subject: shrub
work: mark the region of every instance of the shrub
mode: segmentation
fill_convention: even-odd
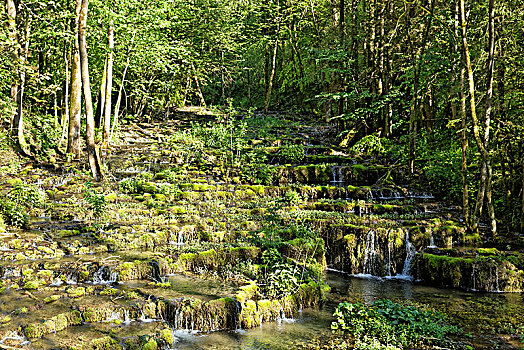
[[[457,333],[459,328],[447,324],[445,315],[435,311],[419,309],[413,306],[404,305],[387,300],[378,300],[368,305],[346,302],[339,304],[334,314],[336,321],[332,323],[332,330],[351,334],[360,340],[367,338],[378,340],[381,344],[403,347],[412,347],[430,338],[440,340],[450,333]]]
[[[305,150],[303,145],[299,144],[300,145],[294,144],[286,144],[280,147],[279,156],[281,161],[286,163],[297,164],[301,162],[305,157]]]

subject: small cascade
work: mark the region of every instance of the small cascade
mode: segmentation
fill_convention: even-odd
[[[151,278],[156,282],[160,283],[164,283],[165,281],[165,277],[161,276],[160,266],[159,265],[157,261],[152,261],[150,262],[152,273],[152,274]]]
[[[401,279],[410,280],[410,282],[413,278],[411,274],[411,268],[412,262],[414,257],[417,253],[416,249],[409,239],[409,231],[406,231],[406,239],[405,243],[406,249],[406,256],[402,272],[401,274],[396,276],[396,278]]]
[[[391,257],[392,249],[391,234],[391,230],[389,230],[388,233],[388,241],[387,245],[388,249],[387,263],[386,261],[385,271],[387,276],[391,276]]]
[[[375,275],[375,268],[378,261],[378,253],[376,250],[376,234],[374,230],[370,230],[367,235],[365,247],[365,253],[363,269],[363,275]]]
[[[342,171],[342,167],[340,166],[333,166],[332,169],[332,176],[333,180],[330,182],[335,186],[336,186],[340,188],[343,187],[344,183],[344,177]]]
[[[426,248],[439,248],[435,245],[433,233],[433,228],[431,229],[430,238],[430,243],[428,247]]]
[[[105,266],[101,266],[93,275],[91,283],[97,285],[104,285],[111,284],[117,281],[118,275],[117,273],[113,271],[111,267]]]
[[[474,263],[472,266],[472,291],[477,291],[476,286],[476,266]]]
[[[129,310],[128,309],[124,309],[123,311],[124,317],[123,323],[126,325],[128,325],[132,322],[134,321],[134,320],[130,318],[129,314]]]
[[[141,315],[140,316],[139,321],[143,323],[149,323],[154,322],[157,320],[155,319],[147,318],[145,315],[143,311],[141,311]]]
[[[69,285],[76,285],[77,283],[77,276],[73,274],[70,274],[66,275],[66,284]]]

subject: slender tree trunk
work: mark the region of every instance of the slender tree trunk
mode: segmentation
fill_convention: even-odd
[[[64,107],[62,111],[63,115],[62,116],[62,123],[61,121],[62,129],[62,134],[60,139],[58,143],[58,148],[65,139],[66,141],[69,119],[69,88],[70,82],[69,77],[70,71],[69,73],[70,56],[68,53],[68,44],[67,39],[64,46],[64,52],[65,74],[65,81],[63,105]]]
[[[19,46],[21,45],[18,34],[16,21],[17,17],[17,10],[14,0],[6,0],[6,10],[8,18],[9,38],[15,45],[11,54],[11,58],[13,62],[14,70],[14,78],[11,87],[11,96],[15,110],[11,119],[11,134],[20,153],[24,155],[30,155],[30,153],[25,140],[24,131],[23,106],[23,101],[26,77],[24,66],[27,56],[29,45],[31,22],[33,16],[29,13],[26,25],[25,51],[20,53]]]
[[[462,66],[460,75],[461,77],[461,91],[460,95],[461,105],[461,118],[462,122],[461,125],[462,129],[461,134],[462,148],[461,146],[462,154],[461,170],[462,174],[462,201],[464,220],[469,230],[470,226],[469,201],[469,196],[467,176],[467,155],[468,141],[466,131],[466,121],[467,117],[466,110],[466,96],[464,88],[465,88],[465,71],[464,66]]]
[[[191,63],[194,75],[194,78],[197,89],[197,91],[200,101],[200,105],[204,107],[207,107],[206,102],[203,95],[200,85],[200,82],[197,73],[196,69],[193,63]]]
[[[274,79],[276,69],[277,49],[278,51],[279,40],[278,40],[280,29],[280,19],[278,19],[277,22],[276,36],[274,46],[272,60],[271,71],[268,82],[267,87],[264,105],[264,112],[267,113],[269,108],[270,101]]]
[[[476,112],[475,86],[473,70],[472,71],[471,61],[467,39],[467,33],[465,13],[465,7],[464,0],[460,0],[460,13],[461,31],[463,51],[465,60],[466,68],[468,76],[470,99],[470,109],[473,126],[473,134],[478,148],[481,154],[482,162],[486,162],[487,166],[486,169],[489,169],[489,158],[485,147],[480,135],[478,118]],[[478,218],[476,210],[472,218],[472,229],[477,232],[478,228],[479,216]],[[481,176],[480,181],[481,187],[478,191],[482,191],[482,183],[487,184],[487,171],[480,174]]]
[[[419,100],[418,95],[420,82],[421,62],[425,53],[432,22],[435,3],[435,0],[429,0],[430,15],[428,17],[424,30],[422,45],[415,56],[415,51],[413,47],[413,43],[411,39],[409,41],[411,47],[412,59],[415,65],[413,88],[413,96],[410,111],[410,117],[409,130],[410,136],[409,141],[409,146],[410,170],[413,175],[414,171],[414,164],[416,152],[416,143],[418,127]],[[409,18],[406,19],[409,23]]]
[[[345,33],[345,0],[339,0],[339,31],[340,49],[344,51],[345,49],[345,40],[346,42]],[[345,86],[345,73],[343,73],[344,67],[344,60],[339,61],[340,76],[339,74],[340,86],[340,92],[344,92]],[[344,98],[341,97],[338,102],[339,102],[338,109],[338,114],[343,116],[344,112]]]
[[[86,114],[86,138],[88,158],[92,175],[95,181],[100,181],[103,175],[102,172],[99,153],[95,144],[95,136],[93,107],[88,66],[88,61],[86,35],[87,19],[89,0],[82,0],[82,3],[79,20],[79,26],[78,37],[80,56],[80,64],[82,79],[82,83],[85,100]]]
[[[484,123],[484,127],[483,146],[485,154],[482,155],[481,170],[481,176],[478,195],[475,207],[475,212],[474,216],[476,220],[480,220],[485,199],[487,204],[491,227],[491,232],[494,237],[497,233],[495,214],[491,196],[492,192],[491,190],[492,172],[491,165],[489,159],[489,148],[490,130],[492,105],[493,87],[494,55],[494,0],[489,0],[489,6],[488,35],[489,39],[487,67],[487,81],[486,104]]]
[[[113,77],[113,64],[114,56],[113,58],[114,42],[114,32],[113,21],[111,21],[109,26],[108,33],[108,41],[109,51],[107,59],[107,64],[106,85],[105,94],[104,117],[104,139],[105,143],[109,143],[110,139],[111,109],[111,100]]]
[[[524,163],[522,166],[522,186],[521,190],[522,194],[521,205],[521,213],[520,226],[521,232],[523,232],[524,234]]]
[[[113,125],[112,123],[111,133],[109,138],[109,142],[113,139],[114,131],[119,119],[119,113],[122,95],[125,79],[130,62],[131,55],[131,51],[133,47],[136,32],[133,33],[129,48],[127,55],[126,63],[122,77],[116,104],[114,114]],[[185,94],[184,96],[184,105],[185,103]],[[188,76],[188,81],[190,81],[189,78]]]
[[[75,0],[75,12],[76,14],[74,24],[73,49],[71,65],[71,91],[69,121],[69,129],[68,138],[67,153],[71,153],[76,160],[80,157],[80,141],[81,119],[82,103],[81,105],[82,83],[82,79],[80,65],[79,40],[78,41],[79,31],[79,24],[80,12],[82,4],[82,0]]]
[[[96,110],[95,115],[95,128],[99,128],[102,126],[104,118],[106,91],[107,79],[107,57],[104,62],[104,65],[100,87],[100,89],[98,93]]]

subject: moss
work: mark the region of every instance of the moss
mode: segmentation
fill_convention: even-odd
[[[477,251],[478,254],[483,255],[499,255],[500,253],[500,251],[498,249],[494,248],[479,248]]]
[[[70,298],[78,298],[82,297],[86,295],[86,289],[83,287],[79,287],[73,288],[75,287],[70,287],[66,289],[66,292]]]
[[[238,292],[236,293],[235,298],[238,302],[242,304],[246,302],[247,300],[251,299],[256,295],[258,291],[258,287],[256,283],[255,282],[251,282],[248,284],[240,287]]]
[[[242,304],[242,309],[240,315],[240,323],[243,328],[252,328],[260,325],[260,316],[257,310],[257,303],[252,300],[248,300]]]
[[[183,214],[187,213],[187,210],[185,208],[178,206],[168,207],[168,212],[172,214]]]
[[[122,348],[118,341],[114,339],[109,336],[105,336],[105,337],[92,340],[88,345],[83,347],[83,350],[121,350]]]
[[[165,328],[158,333],[158,338],[162,340],[164,342],[169,345],[173,344],[175,340],[172,330],[169,328]]]
[[[180,194],[180,198],[188,201],[193,202],[198,201],[200,198],[200,194],[197,192],[181,192]]]
[[[39,288],[42,284],[40,280],[30,280],[26,282],[25,283],[23,288],[26,289],[31,290],[35,290]]]
[[[395,211],[395,207],[393,205],[385,204],[374,204],[372,208],[373,212],[377,214],[391,213]]]
[[[46,304],[54,302],[60,299],[60,295],[51,295],[51,296],[44,298],[44,303],[46,303]]]
[[[364,172],[367,171],[368,168],[365,166],[361,164],[356,164],[352,166],[353,173],[355,174],[360,172]]]
[[[115,193],[110,193],[104,196],[106,202],[108,203],[112,203],[116,202],[117,198],[117,194]]]

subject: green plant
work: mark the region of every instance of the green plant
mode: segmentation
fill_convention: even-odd
[[[441,340],[448,334],[460,331],[456,326],[449,325],[444,314],[430,310],[419,309],[413,306],[396,303],[390,300],[378,300],[368,305],[346,302],[339,304],[334,314],[336,321],[332,323],[331,330],[346,332],[361,340],[367,337],[379,340],[381,344],[407,347],[414,346],[420,342],[430,338]]]
[[[279,153],[279,157],[281,161],[286,163],[297,164],[301,162],[305,157],[305,150],[303,144],[285,144],[280,147]]]
[[[84,185],[84,200],[89,204],[94,216],[95,220],[99,221],[105,211],[106,205],[105,195],[96,193],[91,182],[86,182]]]
[[[142,181],[136,178],[128,178],[130,179],[125,179],[121,181],[120,180],[119,187],[120,191],[127,194],[135,194],[139,192],[139,187]]]
[[[375,157],[384,154],[389,143],[387,139],[380,138],[373,134],[364,137],[354,144],[350,149],[357,154],[362,155],[369,156],[373,156]]]
[[[265,285],[265,294],[269,297],[275,299],[284,297],[293,294],[298,289],[299,283],[299,279],[297,275],[297,269],[288,264],[281,263],[281,264],[274,265],[272,270],[267,272],[264,279]]]
[[[7,193],[0,201],[0,211],[4,220],[7,224],[19,227],[25,226],[29,220],[28,212],[33,208],[43,206],[45,203],[46,195],[44,191],[32,184],[27,184],[20,180],[18,180],[13,183],[13,187]]]
[[[288,190],[285,194],[283,200],[285,202],[291,204],[297,204],[301,202],[302,200],[300,194],[293,190]]]

